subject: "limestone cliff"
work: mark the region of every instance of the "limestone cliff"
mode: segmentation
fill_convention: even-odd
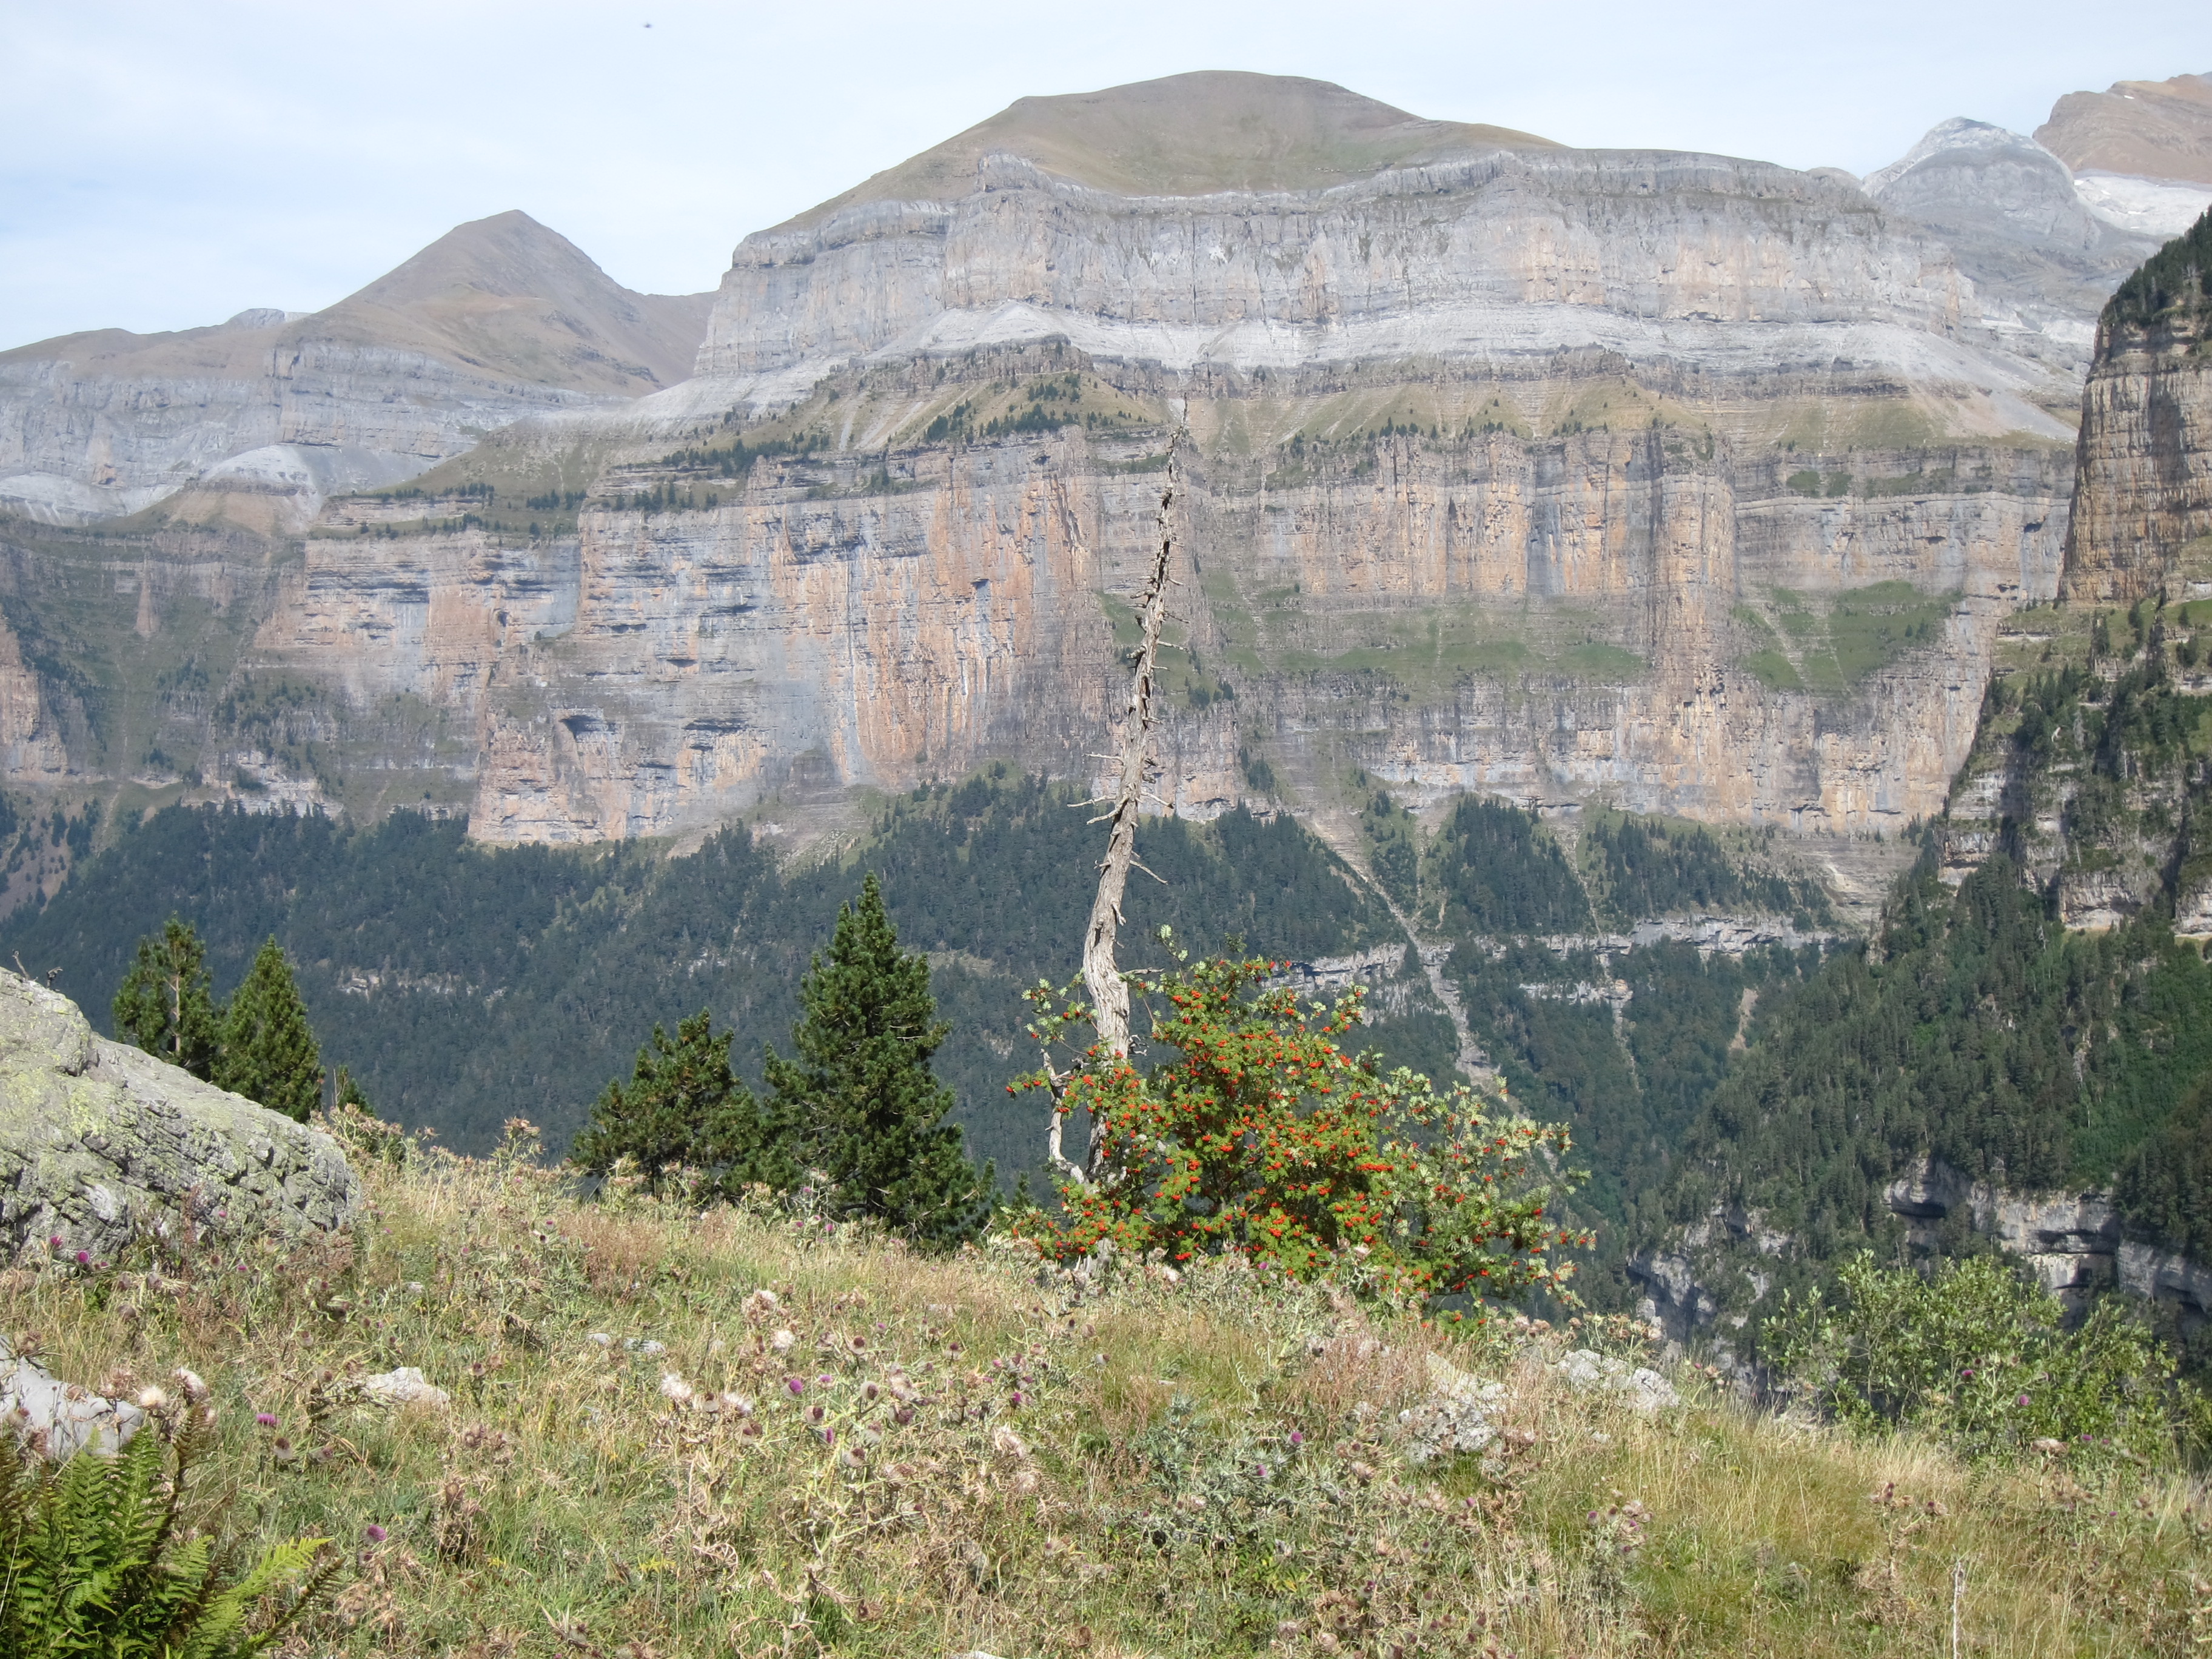
[[[2071,599],[2126,602],[2172,584],[2212,575],[2212,211],[2187,234],[2166,246],[2117,293],[2101,318],[2096,359],[2085,389],[2078,459],[2080,483],[2069,532],[2064,592]]]
[[[26,660],[78,663],[85,684],[35,672],[17,720],[28,756],[61,745],[70,777],[133,778],[145,797],[441,806],[495,840],[689,833],[756,806],[954,775],[1000,756],[1065,776],[1097,751],[1169,431],[1186,420],[1197,440],[1165,787],[1179,811],[1206,814],[1245,797],[1316,809],[1360,768],[1417,800],[1471,787],[1565,808],[1586,802],[1860,836],[1934,813],[1969,742],[1998,618],[2056,590],[2087,315],[1981,290],[1932,221],[1887,209],[1847,178],[1709,155],[1577,150],[1504,131],[1426,121],[1319,82],[1207,75],[1022,105],[737,250],[690,380],[622,408],[533,416],[395,489],[332,495],[303,536],[270,516],[259,550],[190,530],[183,496],[155,545],[16,526],[3,562]]]

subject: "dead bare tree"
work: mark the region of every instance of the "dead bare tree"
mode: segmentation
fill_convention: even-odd
[[[1126,1058],[1129,1045],[1129,994],[1117,966],[1116,946],[1127,880],[1136,861],[1135,838],[1142,803],[1155,769],[1152,751],[1158,650],[1166,610],[1175,543],[1172,520],[1180,483],[1180,453],[1187,433],[1179,428],[1170,445],[1165,479],[1158,513],[1156,551],[1138,609],[1140,637],[1123,718],[1116,788],[1111,811],[1093,822],[1110,822],[1109,842],[1085,939],[1082,969],[1099,1049],[1116,1059]],[[1048,1157],[1053,1166],[1077,1181],[1088,1182],[1098,1177],[1105,1124],[1093,1116],[1081,1165],[1064,1156],[1060,1079],[1054,1076],[1055,1108],[1048,1133]]]

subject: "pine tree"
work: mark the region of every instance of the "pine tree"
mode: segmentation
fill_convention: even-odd
[[[336,1075],[334,1094],[334,1105],[339,1108],[352,1108],[370,1117],[377,1115],[365,1092],[346,1066],[340,1066]]]
[[[118,1034],[205,1081],[214,1079],[222,1015],[213,1000],[204,945],[191,925],[173,915],[158,935],[143,939],[111,1010]]]
[[[785,1190],[798,1183],[798,1170],[786,1132],[736,1076],[728,1060],[732,1032],[712,1033],[710,1013],[705,1011],[680,1023],[673,1040],[657,1024],[647,1046],[640,1050],[629,1085],[611,1081],[593,1107],[590,1121],[577,1139],[570,1161],[589,1174],[603,1176],[626,1158],[644,1175],[648,1190],[658,1194],[672,1170],[689,1167],[708,1176],[708,1195],[733,1196],[754,1182]]]
[[[869,874],[857,905],[842,907],[829,952],[816,955],[800,988],[803,1018],[793,1030],[792,1059],[769,1053],[766,1070],[777,1115],[793,1125],[808,1164],[827,1175],[827,1206],[833,1214],[875,1217],[921,1242],[948,1245],[974,1235],[988,1211],[988,1182],[963,1154],[959,1127],[945,1122],[953,1097],[933,1075],[929,1064],[950,1029],[936,1020],[926,958],[900,950],[875,874]]]
[[[300,1121],[306,1121],[320,1101],[323,1073],[318,1048],[283,951],[272,935],[259,951],[223,1018],[221,1050],[214,1079],[218,1085]]]

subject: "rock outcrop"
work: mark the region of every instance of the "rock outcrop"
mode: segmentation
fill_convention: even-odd
[[[1988,124],[1958,118],[1936,126],[1900,161],[1868,177],[1866,191],[1887,210],[1921,221],[1940,234],[1985,302],[2010,307],[2019,314],[2019,346],[2085,369],[2094,344],[2093,319],[2118,280],[2156,248],[2154,238],[2110,224],[2082,197],[2066,164],[2034,140]]]
[[[141,1051],[98,1037],[68,998],[0,970],[0,1252],[36,1262],[82,1253],[90,1261],[112,1261],[143,1237],[190,1225],[204,1233],[326,1231],[347,1225],[358,1206],[358,1184],[339,1147],[327,1134],[207,1084]]]
[[[2127,602],[2166,587],[2212,594],[2212,211],[2185,235],[2169,244],[2117,294],[2100,321],[2096,357],[2085,388],[2078,456],[2079,482],[2069,531],[2063,592],[2071,599]]]

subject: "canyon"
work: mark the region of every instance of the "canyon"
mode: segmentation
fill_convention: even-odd
[[[151,343],[82,336],[0,356],[0,743],[13,787],[134,811],[178,799],[460,813],[490,842],[694,837],[732,817],[833,824],[854,800],[1004,759],[1058,776],[1086,776],[1103,740],[1170,442],[1188,433],[1164,801],[1201,818],[1240,803],[1327,816],[1357,771],[1421,805],[1475,789],[1569,815],[1591,804],[1790,830],[1843,848],[1935,815],[1971,744],[2001,620],[2058,592],[2095,308],[2156,241],[2100,212],[2063,161],[2033,140],[1955,121],[1873,179],[1680,152],[1583,150],[1503,129],[1426,121],[1323,82],[1222,73],[1032,100],[741,246],[712,300],[631,295],[522,215],[478,222],[315,319],[257,317]],[[2194,142],[2161,127],[2121,158],[2152,168]]]

